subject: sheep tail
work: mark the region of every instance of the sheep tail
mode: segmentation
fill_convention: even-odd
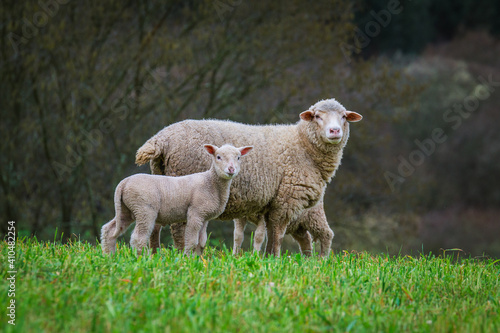
[[[116,238],[121,235],[121,231],[123,227],[122,216],[123,218],[123,213],[122,211],[123,207],[123,203],[122,199],[123,195],[123,188],[125,184],[126,180],[122,180],[124,181],[120,182],[116,189],[114,198],[115,212],[115,225],[114,232],[112,236],[114,238]]]
[[[155,135],[147,141],[144,145],[137,150],[135,163],[139,166],[143,165],[159,157],[162,153],[161,146]]]

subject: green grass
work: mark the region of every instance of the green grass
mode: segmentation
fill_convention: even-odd
[[[235,257],[227,250],[208,248],[203,258],[184,257],[169,249],[151,257],[137,257],[128,246],[120,245],[116,255],[107,257],[95,246],[80,242],[64,245],[25,239],[17,242],[16,327],[8,325],[6,315],[2,314],[1,331],[34,332],[312,332],[320,331],[355,332],[500,332],[500,260],[451,259],[429,255],[418,258],[356,253],[333,254],[327,258],[307,258],[299,255],[265,258],[249,253]],[[2,241],[2,282],[7,279],[6,243]],[[8,304],[7,287],[0,295],[2,310]]]

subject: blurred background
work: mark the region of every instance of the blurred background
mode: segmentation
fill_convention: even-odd
[[[42,240],[77,238],[95,243],[102,225],[114,217],[113,198],[114,188],[123,177],[150,169],[134,165],[135,152],[146,140],[167,125],[189,118],[219,118],[254,124],[295,123],[299,114],[320,99],[336,97],[347,109],[362,113],[364,120],[351,125],[351,135],[339,171],[327,189],[325,204],[328,220],[335,233],[334,250],[375,251],[411,254],[457,248],[472,256],[500,256],[500,2],[485,0],[398,1],[394,0],[267,1],[234,0],[180,1],[81,1],[59,0],[25,1],[3,0],[0,5],[1,24],[0,81],[1,144],[0,165],[0,201],[1,231],[5,234],[8,220],[15,220],[19,236],[35,235]],[[209,227],[211,244],[232,246],[232,222],[213,222]],[[168,230],[161,235],[166,246],[172,244]],[[289,238],[285,247],[291,251],[299,249]],[[251,235],[246,231],[246,248]]]

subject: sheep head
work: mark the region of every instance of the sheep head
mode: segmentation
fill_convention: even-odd
[[[318,102],[309,108],[309,110],[305,111],[300,114],[300,118],[304,121],[312,123],[316,126],[316,131],[325,143],[334,144],[339,144],[342,140],[343,136],[347,131],[348,122],[356,122],[361,120],[362,116],[358,113],[346,110],[343,106],[334,99],[330,99],[324,100]]]
[[[213,164],[217,173],[219,177],[226,179],[232,179],[239,173],[240,169],[240,157],[246,155],[254,147],[250,146],[235,148],[234,146],[226,144],[221,147],[220,148],[214,145],[209,144],[205,144],[204,147],[207,152],[213,157]]]

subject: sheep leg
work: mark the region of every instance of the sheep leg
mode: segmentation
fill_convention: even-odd
[[[199,235],[202,229],[205,222],[204,219],[199,216],[195,213],[188,213],[188,217],[187,222],[185,229],[184,252],[185,255],[190,255],[194,249],[198,246],[199,239]]]
[[[312,240],[311,236],[307,230],[301,227],[298,227],[300,228],[290,235],[298,242],[300,249],[301,253],[306,256],[311,256],[312,252]]]
[[[170,229],[172,237],[174,242],[174,246],[177,250],[182,251],[184,251],[185,247],[184,241],[185,239],[185,233],[186,223],[177,223],[170,225]]]
[[[317,205],[309,210],[307,214],[302,218],[301,224],[305,226],[313,237],[314,241],[319,241],[320,245],[319,256],[328,256],[330,252],[334,233],[330,227],[328,223],[324,209],[323,203],[322,202]]]
[[[102,227],[101,232],[101,246],[104,253],[114,253],[116,250],[116,246],[117,238],[124,233],[133,221],[131,214],[128,208],[121,203],[119,203],[119,206],[115,206],[116,215],[114,219],[113,219]]]
[[[158,213],[156,210],[142,208],[142,210],[134,213],[136,220],[136,224],[133,233],[132,232],[130,243],[132,248],[137,249],[139,255],[142,254],[142,250],[148,246],[151,235],[155,226],[155,221],[157,217]]]
[[[113,237],[116,227],[116,220],[114,217],[114,219],[104,225],[101,230],[101,245],[103,253],[114,253],[116,250],[116,243],[117,237]]]
[[[260,252],[263,243],[265,239],[266,233],[266,224],[264,218],[262,217],[258,222],[256,230],[255,230],[253,242],[254,252]]]
[[[330,252],[333,238],[334,237],[334,233],[331,229],[327,223],[323,224],[320,229],[316,229],[310,230],[313,237],[315,241],[319,241],[320,243],[320,250],[319,255],[322,256],[328,256]]]
[[[158,224],[155,224],[152,234],[151,234],[149,246],[152,252],[152,254],[156,254],[158,249],[161,247],[160,242],[160,237],[162,226]]]
[[[206,245],[207,239],[207,231],[208,221],[205,221],[199,234],[199,238],[198,245],[196,248],[196,253],[201,256],[203,252]]]
[[[286,232],[286,228],[287,224],[281,224],[277,225],[274,232],[273,253],[275,256],[279,257],[280,255],[281,248],[282,242]]]
[[[266,253],[267,255],[271,255],[273,251],[274,233],[274,229],[269,226],[269,224],[266,224],[266,230],[268,239],[267,242],[266,249]]]
[[[271,241],[271,250],[270,254],[275,255],[273,256],[279,257],[280,255],[281,246],[283,239],[285,235],[287,223],[273,223],[275,224],[271,224],[271,228],[268,229],[272,230],[272,237],[268,234],[269,239],[268,240],[268,247],[269,249],[269,244]]]
[[[332,242],[334,236],[334,232],[328,227],[328,229],[325,229],[322,233],[320,237],[318,237],[321,243],[321,247],[320,256],[327,256],[330,254]]]
[[[244,238],[244,231],[246,227],[247,221],[246,219],[242,218],[240,219],[234,219],[234,238],[233,251],[233,255],[237,255],[240,252],[242,243]]]

